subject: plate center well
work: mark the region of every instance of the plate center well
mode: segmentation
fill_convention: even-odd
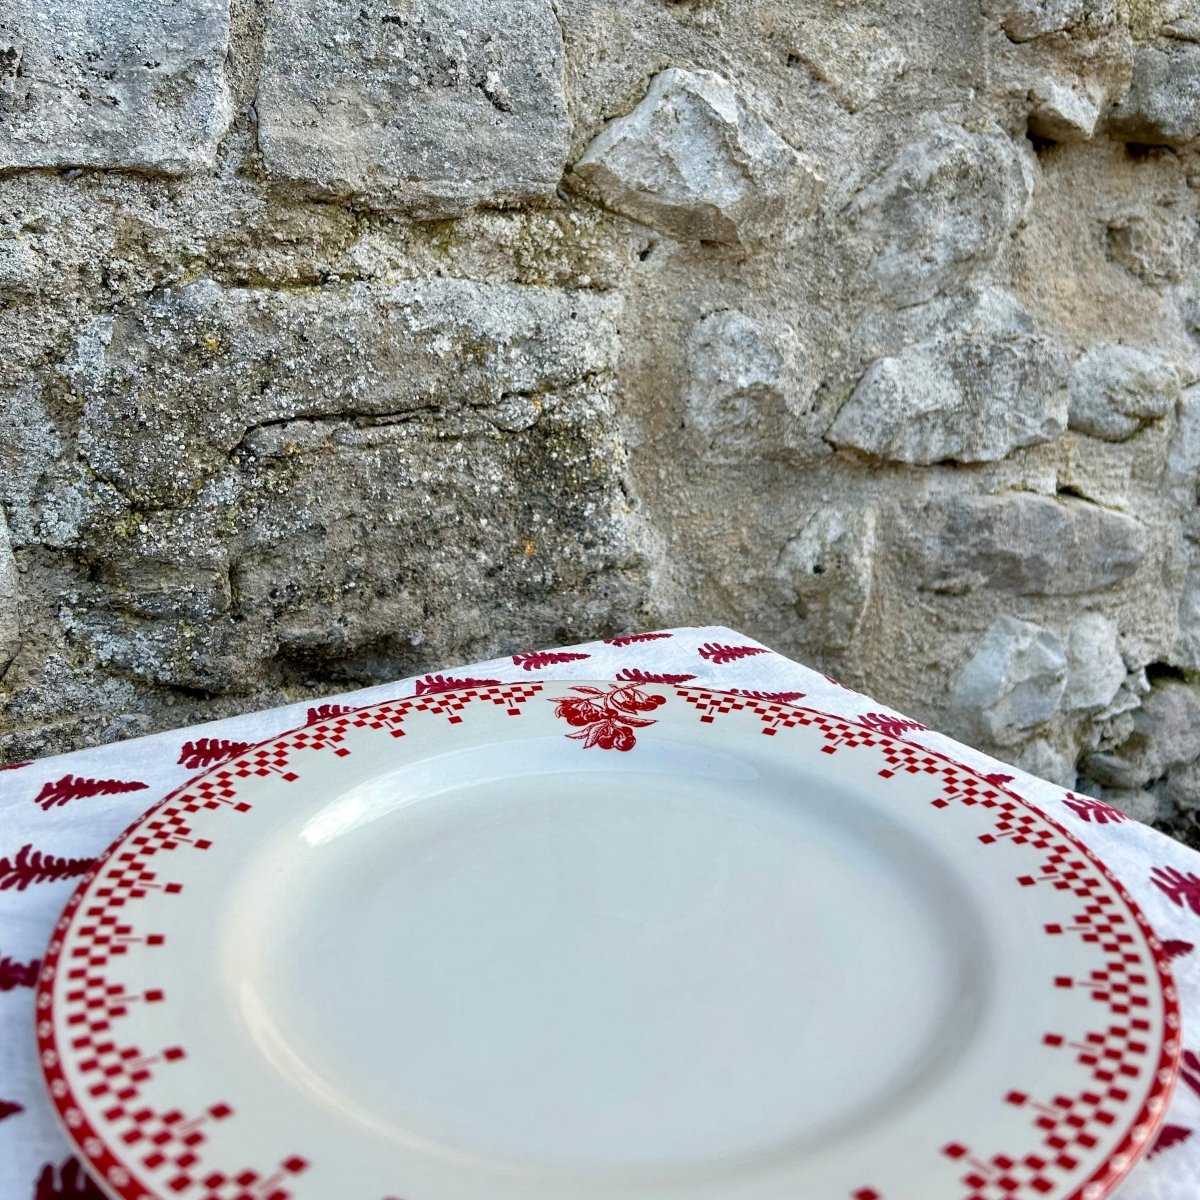
[[[320,1104],[430,1153],[506,1162],[513,1170],[585,1173],[689,1170],[734,1157],[789,1153],[873,1123],[944,1071],[975,1024],[986,987],[979,934],[958,882],[918,840],[886,819],[886,812],[824,778],[715,753],[697,760],[666,742],[635,755],[599,755],[531,773],[527,751],[494,745],[419,762],[351,790],[268,848],[238,890],[242,913],[227,973],[243,1018],[271,1064]]]

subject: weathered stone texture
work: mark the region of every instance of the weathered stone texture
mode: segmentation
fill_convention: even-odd
[[[378,0],[304,0],[270,7],[256,105],[262,155],[270,174],[322,193],[425,216],[452,216],[480,205],[528,201],[552,196],[566,165],[568,131],[564,96],[562,35],[550,0],[475,0],[470,4],[446,4],[430,0],[398,6]]]
[[[233,114],[223,73],[229,34],[229,0],[134,0],[120,5],[109,0],[10,0],[0,18],[0,168],[95,166],[180,174],[214,166],[217,146]]]
[[[574,166],[574,179],[609,207],[675,237],[736,244],[765,225],[778,231],[781,222],[771,219],[798,203],[809,208],[821,184],[813,169],[754,112],[725,79],[713,72],[694,72],[672,68],[657,75],[634,112],[609,124]]]
[[[26,757],[528,648],[656,625],[722,620],[900,709],[1065,785],[1089,789],[1200,842],[1200,538],[1200,177],[1195,4],[1082,0],[981,0],[977,5],[537,0],[239,3],[216,0],[16,0],[0,17],[0,757]]]

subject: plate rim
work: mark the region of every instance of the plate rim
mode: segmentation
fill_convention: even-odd
[[[1137,1114],[1127,1121],[1122,1137],[1087,1178],[1060,1200],[1105,1200],[1149,1151],[1162,1124],[1179,1074],[1181,1055],[1181,1007],[1169,956],[1140,905],[1098,854],[1044,809],[1011,786],[1012,779],[996,784],[978,769],[949,754],[908,738],[905,734],[927,732],[942,736],[897,714],[894,720],[905,723],[898,732],[885,732],[861,718],[875,714],[844,715],[817,706],[765,698],[784,693],[713,687],[697,682],[681,684],[587,678],[533,678],[433,689],[426,693],[409,693],[351,708],[316,722],[299,724],[243,746],[231,759],[208,766],[165,794],[124,828],[78,881],[53,928],[35,984],[34,1037],[39,1070],[55,1117],[91,1178],[110,1200],[174,1200],[169,1192],[144,1185],[142,1175],[86,1116],[60,1064],[53,994],[58,962],[79,906],[102,866],[160,809],[244,757],[305,732],[314,733],[353,715],[435,699],[464,696],[469,700],[486,693],[528,688],[530,698],[549,688],[569,692],[578,688],[662,688],[686,700],[688,694],[707,695],[830,719],[885,741],[909,747],[974,777],[1036,815],[1080,852],[1114,889],[1129,912],[1155,965],[1162,1007],[1160,1054],[1151,1074],[1152,1083]],[[111,1175],[114,1164],[127,1181],[116,1184]],[[1147,1130],[1134,1146],[1134,1133],[1145,1126]],[[104,1153],[112,1158],[108,1167],[98,1161]],[[298,1171],[308,1164],[297,1156]],[[867,1187],[862,1197],[878,1195]],[[73,1109],[79,1120],[68,1119]]]

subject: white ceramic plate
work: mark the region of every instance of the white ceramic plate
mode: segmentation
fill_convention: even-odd
[[[932,752],[837,717],[764,699],[678,687],[528,682],[439,693],[350,712],[249,750],[168,798],[125,834],[85,880],[59,923],[39,982],[39,1045],[52,1097],[83,1157],[113,1197],[247,1200],[1094,1200],[1127,1171],[1159,1122],[1176,1065],[1178,1015],[1161,948],[1122,888],[1069,834],[1005,789]]]

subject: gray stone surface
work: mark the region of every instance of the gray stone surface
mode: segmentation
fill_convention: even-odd
[[[1200,46],[1190,42],[1166,40],[1160,44],[1140,49],[1135,58],[1130,89],[1109,118],[1109,129],[1114,137],[1134,142],[1182,146],[1200,136]]]
[[[423,0],[398,7],[383,0],[331,4],[318,0],[294,0],[268,9],[261,79],[256,100],[258,138],[267,170],[274,176],[323,194],[428,217],[457,215],[481,204],[507,204],[551,197],[565,167],[568,131],[563,83],[562,35],[550,0],[478,0],[461,6]]]
[[[1056,712],[1066,684],[1068,665],[1060,640],[1050,631],[1032,623],[1004,615],[993,622],[955,681],[952,699],[962,722],[976,739],[981,736],[998,743],[1010,743],[1021,738],[1026,731],[1046,723]]]
[[[223,71],[230,29],[228,0],[24,0],[11,0],[0,16],[0,169],[89,166],[181,174],[211,167],[232,112]]]
[[[1065,143],[1090,139],[1093,135],[1101,111],[1094,99],[1081,91],[1048,78],[1035,85],[1031,90],[1032,107],[1029,114],[1028,125],[1030,132],[1037,136],[1054,142]]]
[[[1170,364],[1130,347],[1115,345],[1102,345],[1086,353],[1071,369],[1069,423],[1071,428],[1106,441],[1121,441],[1133,436],[1147,422],[1161,418],[1174,411],[1180,392],[1179,375]]]
[[[759,116],[723,77],[712,71],[695,72],[673,67],[654,76],[644,97],[632,112],[609,123],[573,167],[573,177],[579,186],[610,208],[676,238],[737,244],[752,233],[779,231],[779,216],[812,207],[821,184],[813,169]]]
[[[12,552],[8,527],[0,508],[0,681],[17,652],[20,643],[19,600],[19,582],[16,562]]]
[[[1118,646],[1118,628],[1112,620],[1097,612],[1083,613],[1072,622],[1067,642],[1068,678],[1062,701],[1065,710],[1100,710],[1110,708],[1126,679],[1127,671]]]
[[[1004,131],[994,127],[976,133],[938,119],[927,120],[921,139],[905,145],[888,167],[856,194],[845,215],[860,229],[872,252],[872,272],[883,295],[898,304],[916,303],[965,281],[971,271],[990,260],[1023,218],[1033,185],[1028,166]]]
[[[900,462],[925,465],[945,461],[976,462],[1003,459],[1016,448],[1056,439],[1066,428],[1066,363],[1062,351],[1036,329],[1026,310],[1002,292],[987,291],[964,330],[944,333],[873,362],[826,435],[832,444]]]
[[[929,501],[912,515],[919,587],[936,592],[959,593],[983,587],[1020,595],[1070,596],[1103,591],[1130,578],[1145,558],[1149,539],[1146,529],[1135,519],[1080,500],[1019,492],[992,496],[945,496]]]
[[[1065,783],[1084,759],[1137,759],[1129,744],[1165,686],[1189,688],[1200,667],[1200,169],[1187,136],[1199,25],[1191,4],[1002,0],[971,6],[872,0],[846,6],[646,0],[488,0],[355,4],[20,0],[0,12],[0,499],[8,531],[5,577],[19,581],[19,641],[7,600],[0,699],[0,758],[20,759],[529,648],[668,624],[723,621],[920,719]],[[1069,663],[1063,697],[1040,726],[959,726],[954,681],[1002,614],[1054,632]],[[1160,798],[1166,826],[1200,843],[1193,757],[1119,788]],[[1063,354],[1075,367],[1074,428],[1064,428]],[[1124,368],[1087,375],[1101,354]]]
[[[1089,756],[1081,765],[1088,775],[1106,788],[1142,788],[1161,779],[1172,769],[1195,762],[1200,756],[1200,691],[1182,682],[1168,679],[1154,688],[1134,715],[1134,729],[1128,738],[1114,749]]]

